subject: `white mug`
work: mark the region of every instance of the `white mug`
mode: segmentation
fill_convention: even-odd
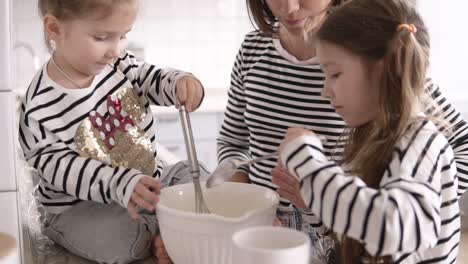
[[[232,237],[233,244],[232,259],[232,264],[286,264],[290,263],[299,264],[310,264],[310,238],[305,234],[289,228],[268,226],[258,226],[240,230],[234,233]]]

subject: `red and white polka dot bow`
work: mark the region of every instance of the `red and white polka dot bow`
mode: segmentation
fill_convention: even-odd
[[[108,149],[112,149],[115,145],[115,133],[120,131],[124,133],[134,126],[134,122],[122,108],[121,105],[121,101],[114,96],[110,94],[107,98],[107,104],[109,116],[105,119],[99,112],[93,111],[91,112],[89,117],[93,127],[99,131],[100,137],[105,143]]]

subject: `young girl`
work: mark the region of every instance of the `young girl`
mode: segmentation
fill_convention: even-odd
[[[185,105],[188,111],[196,109],[202,101],[203,90],[199,81],[189,74],[171,69],[158,69],[152,65],[138,62],[132,54],[122,51],[126,35],[132,29],[138,10],[138,0],[39,0],[39,7],[42,15],[47,43],[52,53],[51,58],[35,76],[24,99],[19,130],[20,142],[26,159],[38,172],[41,178],[37,195],[46,211],[44,232],[53,240],[75,254],[100,263],[128,263],[148,256],[156,230],[156,218],[153,212],[161,186],[159,179],[163,166],[156,153],[156,126],[149,104],[170,106],[179,103]]]
[[[447,140],[438,130],[430,118],[422,114],[423,93],[429,52],[426,47],[429,40],[426,28],[417,12],[402,0],[353,0],[332,12],[316,34],[317,55],[326,76],[323,94],[350,128],[344,154],[343,168],[327,158],[320,140],[315,133],[299,128],[290,128],[279,148],[281,161],[292,175],[300,179],[301,193],[307,206],[329,228],[341,236],[343,263],[456,263],[460,231],[460,224],[457,194],[458,184],[453,152]],[[276,181],[282,190],[289,188],[292,178],[280,177]]]

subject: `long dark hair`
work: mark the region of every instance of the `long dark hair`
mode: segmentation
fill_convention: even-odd
[[[351,129],[345,149],[343,162],[348,164],[353,174],[358,175],[370,187],[377,189],[387,166],[391,160],[395,144],[404,133],[411,121],[416,106],[415,101],[423,92],[429,53],[429,37],[428,32],[421,18],[415,9],[403,0],[353,0],[337,8],[330,13],[316,34],[317,41],[329,42],[339,46],[371,63],[382,61],[383,65],[379,89],[379,102],[378,117],[365,125]],[[343,235],[342,239],[341,248],[344,263],[360,263],[364,247],[359,242]],[[377,258],[369,257],[373,263],[390,263],[389,256],[382,258],[377,262]],[[413,33],[410,27],[398,27],[403,24],[414,25],[418,31]]]
[[[246,0],[247,7],[250,20],[253,26],[258,30],[264,34],[269,36],[273,36],[277,34],[278,28],[277,20],[268,6],[265,0]],[[330,7],[335,7],[339,6],[345,2],[350,0],[331,0]]]

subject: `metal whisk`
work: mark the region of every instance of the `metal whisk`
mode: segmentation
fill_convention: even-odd
[[[190,169],[193,180],[194,187],[195,191],[195,208],[197,213],[210,213],[204,199],[203,194],[200,183],[200,172],[199,165],[196,153],[192,131],[189,116],[185,109],[185,105],[180,105],[179,110],[179,114],[183,130],[184,137],[187,154],[190,165]]]

